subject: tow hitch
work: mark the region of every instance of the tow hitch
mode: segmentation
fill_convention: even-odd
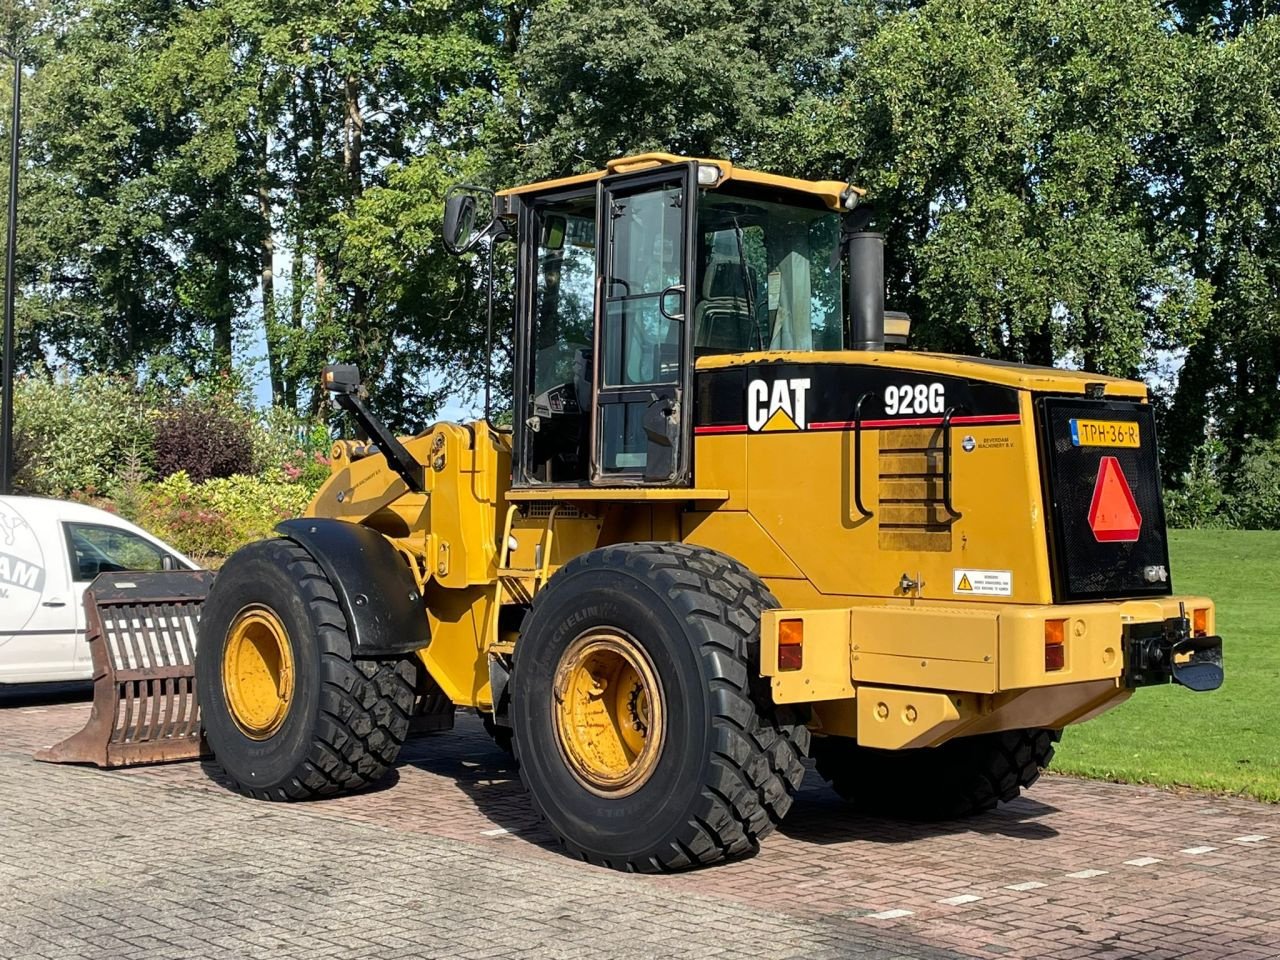
[[[1222,662],[1222,639],[1218,636],[1193,636],[1190,622],[1182,608],[1179,616],[1167,619],[1162,623],[1132,624],[1126,627],[1129,664],[1129,685],[1136,687],[1174,682],[1198,692],[1215,690],[1221,686],[1224,676]]]

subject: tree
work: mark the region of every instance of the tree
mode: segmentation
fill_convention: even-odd
[[[318,369],[329,360],[358,361],[378,405],[399,428],[421,425],[449,392],[474,390],[491,367],[503,383],[510,363],[510,283],[501,283],[495,355],[485,352],[484,298],[477,265],[448,257],[438,239],[444,190],[458,180],[505,186],[599,167],[612,156],[652,149],[708,155],[800,176],[847,179],[865,186],[888,239],[890,303],[915,315],[918,345],[1132,376],[1186,356],[1175,390],[1158,395],[1169,480],[1178,481],[1207,437],[1222,446],[1215,463],[1229,484],[1251,444],[1280,434],[1280,264],[1277,249],[1280,143],[1280,19],[1257,3],[1220,0],[1030,0],[758,0],[609,4],[599,0],[290,1],[216,0],[173,6],[149,0],[39,0],[22,14],[36,71],[28,88],[20,318],[24,364],[37,368],[50,356],[84,369],[129,370],[183,381],[228,366],[236,334],[261,325],[274,404],[305,413],[319,409]],[[499,245],[499,279],[511,277],[510,245]]]
[[[780,122],[770,162],[798,173],[842,177],[866,184],[888,236],[891,298],[916,314],[923,344],[1044,365],[1065,361],[1107,373],[1136,375],[1152,347],[1193,340],[1203,326],[1208,292],[1174,257],[1178,246],[1166,226],[1150,218],[1151,198],[1170,188],[1150,166],[1148,140],[1180,109],[1185,83],[1179,68],[1182,44],[1165,29],[1158,7],[1135,0],[1020,3],[1001,0],[968,0],[960,3],[934,2],[854,22],[859,32],[847,46],[842,87],[831,97],[818,90]]]
[[[1174,479],[1190,468],[1193,453],[1210,432],[1224,441],[1229,469],[1236,470],[1251,442],[1280,438],[1280,199],[1280,19],[1274,16],[1243,26],[1234,37],[1196,36],[1190,66],[1191,110],[1167,142],[1165,163],[1180,177],[1180,186],[1162,213],[1179,224],[1188,241],[1186,255],[1190,270],[1213,290],[1211,334],[1190,348],[1173,398],[1166,443],[1166,468]]]
[[[151,67],[163,59],[179,13],[170,5],[96,0],[88,6],[52,3],[43,29],[30,40],[34,71],[24,109],[27,123],[21,233],[26,291],[22,304],[23,362],[32,366],[50,355],[84,368],[128,370],[156,352],[185,355],[194,371],[229,365],[231,320],[246,306],[240,261],[237,187],[225,168],[209,163],[190,113],[172,109],[155,85]]]

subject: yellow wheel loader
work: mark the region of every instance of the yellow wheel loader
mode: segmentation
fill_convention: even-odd
[[[1171,683],[1210,691],[1223,679],[1211,600],[1172,593],[1153,415],[1144,385],[1101,375],[906,350],[909,319],[884,309],[883,247],[857,187],[750,172],[725,161],[649,154],[615,160],[598,172],[496,192],[463,186],[448,195],[443,239],[456,252],[516,243],[513,425],[439,423],[415,437],[394,437],[365,404],[354,367],[328,367],[324,383],[356,421],[361,439],[334,444],[331,476],[302,517],[231,557],[213,582],[201,614],[195,670],[208,747],[239,790],[261,799],[298,800],[365,786],[384,774],[415,721],[463,707],[480,712],[495,740],[512,751],[533,804],[574,855],[610,867],[655,872],[714,862],[753,850],[789,810],[809,756],[843,796],[865,811],[931,819],[970,815],[1015,797],[1048,764],[1061,729],[1118,705],[1138,686]]]

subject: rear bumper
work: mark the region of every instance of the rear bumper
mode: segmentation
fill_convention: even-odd
[[[1204,597],[1178,596],[1165,598],[1062,605],[931,603],[873,604],[834,609],[766,611],[761,628],[761,671],[770,678],[775,703],[820,703],[815,712],[830,732],[858,736],[860,742],[889,748],[934,744],[955,735],[1022,726],[1059,726],[1085,719],[1121,701],[1134,686],[1168,681],[1176,669],[1169,623],[1186,611],[1187,633],[1202,632],[1208,637],[1188,645],[1212,648],[1216,626],[1213,602]],[[798,668],[794,649],[779,668],[779,629],[788,620],[787,637],[803,636]],[[1061,637],[1062,649],[1047,659],[1045,642]],[[1142,661],[1135,638],[1145,638],[1147,657]],[[1185,648],[1176,659],[1187,660]]]

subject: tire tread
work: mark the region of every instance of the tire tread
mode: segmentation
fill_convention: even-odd
[[[319,706],[315,731],[305,756],[281,784],[268,790],[242,782],[227,772],[228,778],[238,792],[260,799],[292,801],[315,799],[364,788],[379,780],[395,761],[406,738],[415,697],[416,667],[411,660],[356,660],[336,592],[320,566],[301,546],[283,537],[263,544],[278,555],[274,559],[287,570],[309,610],[319,648]]]
[[[659,848],[616,865],[637,872],[675,871],[753,852],[788,812],[804,775],[810,735],[804,718],[772,704],[766,683],[759,680],[759,613],[779,605],[765,585],[741,563],[715,550],[676,543],[643,542],[611,546],[578,556],[559,572],[566,577],[579,570],[622,567],[639,576],[668,599],[694,628],[701,662],[709,680],[712,748],[708,781],[697,794],[701,801],[674,835],[655,842]],[[561,842],[572,855],[600,865],[612,865],[562,837]],[[528,791],[526,765],[519,766]],[[537,610],[542,592],[532,603]]]
[[[888,751],[863,747],[845,738],[827,738],[814,746],[817,772],[846,800],[863,813],[928,821],[958,819],[980,814],[1016,798],[1022,790],[1034,784],[1051,761],[1062,732],[1054,729],[1026,728],[954,739],[934,748]]]

